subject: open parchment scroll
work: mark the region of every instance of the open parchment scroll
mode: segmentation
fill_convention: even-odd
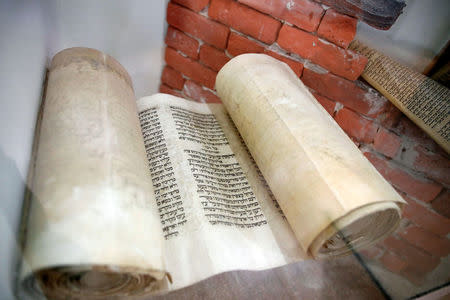
[[[368,63],[362,75],[364,79],[387,98],[410,119],[429,135],[448,153],[450,153],[450,89],[428,77],[396,62],[390,58],[358,41],[353,41],[350,46],[351,49],[362,54],[368,58]]]
[[[288,66],[268,56],[256,54],[243,55],[231,60],[218,74],[216,88],[224,104],[202,104],[163,94],[158,94],[135,101],[130,78],[124,69],[112,58],[96,50],[84,48],[73,48],[62,51],[54,57],[51,65],[32,184],[33,199],[27,217],[27,231],[19,283],[22,291],[35,297],[39,295],[57,299],[123,296],[130,297],[163,292],[183,287],[218,273],[237,269],[262,270],[313,257],[338,256],[375,242],[394,230],[400,219],[401,198],[366,159],[309,92]]]

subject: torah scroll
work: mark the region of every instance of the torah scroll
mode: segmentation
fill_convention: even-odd
[[[44,295],[51,299],[99,299],[165,292],[184,287],[219,273],[235,270],[262,270],[313,257],[339,256],[375,242],[394,230],[400,219],[401,198],[376,170],[314,98],[287,65],[265,55],[250,54],[236,57],[221,70],[217,78],[217,90],[225,105],[198,103],[163,94],[143,98],[136,103],[129,75],[120,64],[110,57],[94,49],[74,48],[62,51],[53,58],[50,70],[31,188],[33,196],[26,220],[27,225],[23,260],[19,280],[21,287],[35,299]]]

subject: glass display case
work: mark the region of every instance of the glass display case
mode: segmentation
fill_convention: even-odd
[[[436,299],[449,296],[450,168],[450,105],[448,45],[450,4],[444,0],[273,0],[205,0],[70,2],[48,0],[32,2],[3,1],[0,5],[2,110],[0,120],[0,232],[3,241],[0,251],[0,294],[2,299],[132,298],[145,299],[245,299],[249,298],[338,299]]]

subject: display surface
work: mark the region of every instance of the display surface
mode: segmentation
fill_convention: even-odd
[[[242,55],[230,61],[219,73],[216,83],[218,93],[224,104],[200,104],[164,94],[141,98],[136,104],[131,83],[125,70],[112,58],[93,49],[73,48],[57,53],[51,65],[33,177],[31,210],[25,216],[28,222],[20,281],[26,292],[57,298],[156,293],[183,287],[218,273],[238,269],[259,270],[309,258],[341,255],[379,240],[394,230],[400,219],[399,205],[403,200],[366,159],[287,66],[268,56],[255,54]]]

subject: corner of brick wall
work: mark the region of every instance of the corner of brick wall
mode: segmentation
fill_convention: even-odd
[[[245,53],[265,53],[287,63],[308,87],[316,98],[350,137],[374,166],[398,191],[408,203],[404,210],[404,218],[399,229],[391,236],[373,247],[362,252],[364,257],[392,272],[404,277],[417,286],[423,285],[429,275],[450,252],[449,234],[450,230],[450,157],[385,98],[358,78],[366,65],[368,59],[346,48],[355,36],[357,20],[309,0],[273,1],[245,0],[173,0],[167,6],[167,21],[169,25],[165,39],[166,46],[165,57],[166,65],[162,73],[160,91],[200,102],[221,102],[214,90],[215,77],[220,68],[234,56]]]

